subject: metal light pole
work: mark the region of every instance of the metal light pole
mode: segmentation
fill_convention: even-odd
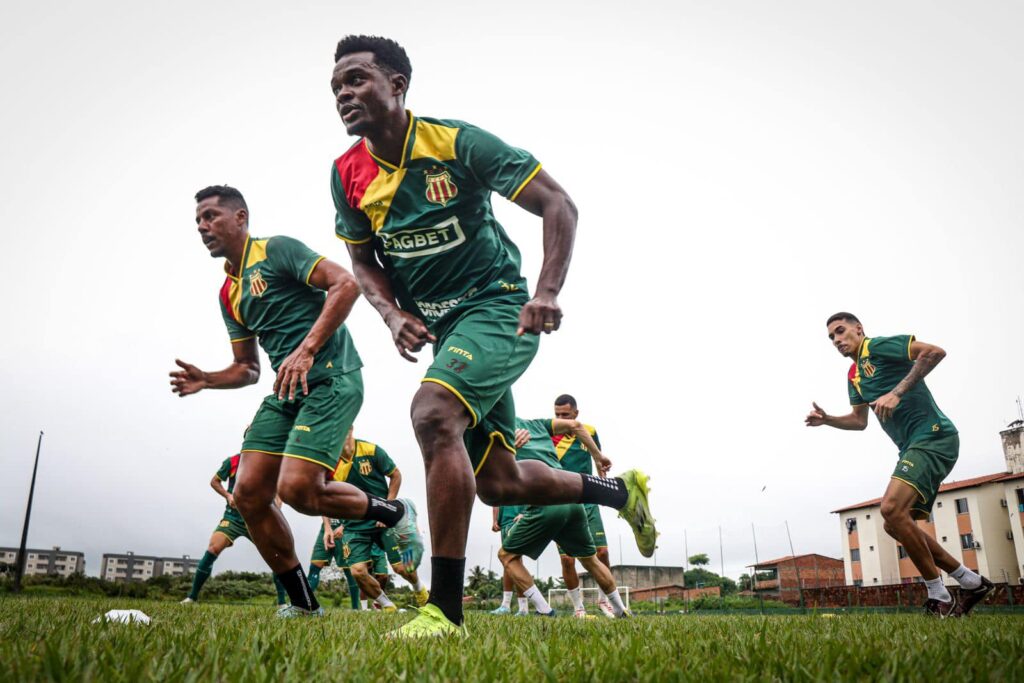
[[[25,568],[27,559],[27,551],[26,546],[35,485],[41,446],[41,441],[44,433],[40,430],[37,447],[26,512],[17,561],[13,590],[16,594],[21,591],[21,583]]]

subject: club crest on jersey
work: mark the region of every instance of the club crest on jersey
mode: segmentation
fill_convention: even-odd
[[[861,364],[861,368],[865,376],[869,378],[873,377],[876,372],[876,367],[868,360],[863,360]]]
[[[250,295],[259,298],[264,294],[268,287],[267,283],[262,277],[261,271],[257,269],[249,275],[250,291]]]
[[[425,176],[426,188],[425,195],[427,200],[432,203],[439,204],[446,208],[447,203],[456,197],[458,193],[458,189],[452,180],[450,172],[445,167],[432,167],[424,172]]]
[[[365,461],[360,462],[359,467],[360,474],[364,476],[371,474],[372,469],[372,465],[369,461]]]

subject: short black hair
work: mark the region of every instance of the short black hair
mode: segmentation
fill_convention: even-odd
[[[225,204],[233,207],[236,209],[240,208],[244,209],[248,212],[247,204],[243,196],[239,190],[233,187],[225,185],[213,185],[199,190],[195,195],[195,199],[197,203],[211,197],[218,197],[218,204]]]
[[[829,317],[826,323],[826,327],[837,321],[842,321],[851,322],[859,324],[862,324],[860,320],[854,315],[848,312],[838,312]]]
[[[335,64],[345,55],[358,52],[370,52],[374,54],[376,64],[391,72],[403,75],[407,81],[411,81],[412,66],[405,49],[398,43],[392,39],[379,36],[355,35],[348,35],[341,39],[337,45],[335,55]]]
[[[561,405],[570,405],[574,410],[577,409],[577,404],[576,399],[571,395],[567,394],[563,394],[558,396],[555,400],[554,405],[558,406]]]

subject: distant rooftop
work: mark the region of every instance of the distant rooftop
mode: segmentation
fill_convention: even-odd
[[[941,485],[938,493],[968,488],[985,484],[1018,479],[1024,479],[1024,473],[999,472],[999,473],[990,474],[958,481],[954,481]],[[839,513],[847,511],[875,506],[880,504],[882,498],[875,498],[864,502],[853,505],[843,507],[832,511],[832,513]]]

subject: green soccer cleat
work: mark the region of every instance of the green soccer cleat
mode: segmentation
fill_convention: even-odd
[[[308,610],[292,605],[288,605],[277,610],[276,617],[283,619],[310,617],[323,617],[325,613],[323,607],[319,607],[315,610]]]
[[[650,512],[648,498],[649,493],[648,476],[636,469],[631,469],[619,476],[623,482],[628,493],[627,501],[624,507],[620,509],[618,515],[629,523],[633,531],[639,551],[645,557],[652,557],[656,546],[657,532],[655,528],[655,521]]]
[[[385,638],[390,640],[403,639],[436,638],[456,636],[466,637],[468,634],[465,625],[458,626],[451,622],[435,604],[428,604],[418,609],[419,615],[401,627],[385,634]]]

